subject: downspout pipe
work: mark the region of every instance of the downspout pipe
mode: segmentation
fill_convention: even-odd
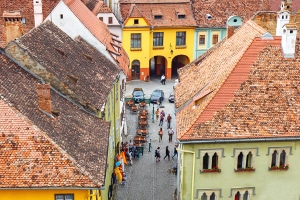
[[[195,172],[195,152],[181,149],[177,148],[179,149],[176,150],[182,153],[189,153],[193,154],[193,158],[192,173],[192,179],[191,194],[191,200],[195,199],[194,198],[194,182],[195,176],[194,178]],[[181,181],[183,176],[181,173]],[[182,195],[182,192],[180,194]],[[182,198],[182,197],[181,195],[181,200]]]

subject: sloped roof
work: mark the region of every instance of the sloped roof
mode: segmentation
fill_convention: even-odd
[[[16,56],[14,52],[15,48],[15,44],[21,48],[37,62],[41,64],[46,69],[47,73],[40,72],[42,71],[40,70],[34,72],[40,76],[44,76],[43,79],[51,83],[51,85],[70,98],[84,105],[85,103],[99,110],[105,102],[115,80],[121,70],[116,64],[114,64],[94,48],[82,39],[80,37],[75,41],[49,21],[47,21],[20,38],[12,42],[6,47],[5,51],[14,57]],[[78,80],[74,82],[74,77]]]
[[[190,63],[188,68],[182,68],[178,70],[180,82],[175,89],[175,105],[178,110],[176,117],[177,131],[179,138],[189,130],[194,123],[221,86],[245,52],[255,37],[263,36],[262,35],[267,32],[252,21],[248,21],[240,28],[228,39],[223,40],[214,50],[204,54],[204,58],[200,57],[201,63],[197,58],[194,62]],[[190,100],[197,96],[202,92],[206,91],[211,90],[210,94],[204,97],[200,106],[193,108],[194,103]]]
[[[124,22],[128,17],[135,18],[145,18],[148,23],[152,26],[161,27],[192,26],[196,26],[195,22],[189,1],[170,1],[172,2],[164,1],[155,1],[153,2],[138,0],[134,2],[132,1],[120,1],[121,16]],[[160,19],[155,19],[155,15],[159,14],[163,17]],[[179,18],[178,15],[185,15],[185,18]]]
[[[106,168],[108,148],[108,137],[110,128],[108,123],[85,112],[74,104],[55,91],[51,89],[51,99],[52,109],[58,111],[59,115],[55,117],[51,117],[43,112],[38,108],[38,99],[36,89],[40,81],[35,78],[5,56],[0,54],[0,125],[2,134],[0,138],[1,149],[0,154],[0,175],[1,177],[0,188],[47,188],[51,187],[64,188],[100,188],[104,184]]]
[[[193,107],[193,102],[189,102],[182,110],[177,113],[177,132],[179,128],[179,134],[178,138],[183,141],[186,140],[213,140],[246,139],[282,137],[300,137],[299,115],[298,111],[300,102],[299,89],[300,78],[299,72],[299,39],[297,43],[296,59],[284,59],[281,47],[281,37],[277,37],[265,39],[260,37],[265,32],[251,21],[249,21],[240,28],[232,37],[228,39],[217,49],[213,52],[198,65],[195,65],[194,72],[203,75],[196,81],[190,82],[194,77],[187,79],[182,79],[175,89],[176,94],[183,93],[183,86],[188,84],[196,86],[197,82],[202,83],[202,88],[197,90],[203,93],[208,90],[210,93],[204,95],[200,101],[200,105]],[[215,53],[220,53],[226,46],[228,54],[224,52],[226,58],[236,60],[229,64],[220,54],[219,58]],[[248,29],[251,23],[257,29]],[[219,61],[212,61],[211,57],[216,58],[217,56]],[[237,53],[234,49],[238,49],[242,53]],[[241,50],[240,42],[244,43]],[[222,65],[217,63],[222,61]],[[236,55],[240,58],[235,59]],[[245,34],[244,38],[241,34]],[[209,65],[212,69],[208,69]]]
[[[112,13],[112,10],[105,4],[103,0],[91,0],[85,3],[87,4],[85,4],[89,9],[91,11],[96,15],[99,13]]]
[[[272,12],[273,11],[279,11],[280,9],[281,1],[283,0],[270,0],[270,4]],[[298,0],[292,0],[292,12],[298,12],[300,9],[300,1]]]
[[[252,18],[252,20],[260,26],[267,30],[270,34],[275,35],[276,35],[277,17],[278,16],[277,12],[266,11],[264,12],[259,12],[255,14]],[[300,30],[300,17],[300,13],[291,13],[290,16],[290,21],[288,22],[295,24],[299,28],[297,29]],[[299,31],[296,33],[299,35],[300,35],[300,31]]]
[[[123,48],[122,47],[119,51],[115,49],[112,45],[114,42],[111,35],[107,25],[97,18],[95,14],[88,9],[80,0],[64,0],[64,2],[76,16],[82,23],[94,36],[96,38],[103,44],[105,45],[108,51],[115,54],[117,58],[115,59],[119,62],[117,62],[122,69],[123,69],[125,74],[128,72],[129,60],[128,56]]]
[[[242,17],[244,22],[248,21],[257,11],[270,11],[270,0],[259,1],[255,0],[249,0],[245,1],[237,0],[225,0],[227,1],[219,0],[191,0],[191,4],[196,22],[199,27],[226,27],[226,22],[229,17],[234,15]],[[212,18],[209,21],[206,17],[206,14],[210,14]],[[277,5],[280,6],[280,3]]]

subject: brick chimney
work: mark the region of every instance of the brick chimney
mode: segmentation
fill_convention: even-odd
[[[39,108],[48,113],[51,114],[51,107],[50,84],[38,84],[37,87],[38,100],[38,104]]]
[[[229,38],[234,34],[234,30],[235,30],[234,26],[227,26],[227,38]]]
[[[281,44],[283,52],[285,58],[294,58],[296,42],[297,32],[297,28],[296,24],[285,24],[283,28],[282,39]]]

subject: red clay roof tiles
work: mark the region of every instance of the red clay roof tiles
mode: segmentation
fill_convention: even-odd
[[[248,1],[234,0],[191,0],[191,4],[192,6],[193,12],[196,22],[199,27],[226,27],[226,22],[229,17],[234,15],[242,17],[243,21],[245,22],[249,19],[258,11],[270,11],[270,0],[259,1],[255,0],[246,0]],[[212,18],[209,21],[206,17],[206,14],[210,14]],[[278,6],[281,4],[279,2]]]
[[[299,39],[297,43],[296,59],[284,59],[281,48],[281,37],[277,37],[265,39],[259,38],[266,32],[254,23],[250,21],[241,27],[231,38],[227,39],[197,65],[189,65],[187,70],[182,69],[179,74],[180,82],[175,89],[175,99],[179,110],[177,114],[177,125],[178,137],[180,141],[191,140],[215,140],[261,138],[286,137],[300,137],[299,116],[298,110],[300,102],[299,88],[297,89],[300,83],[299,64],[298,60],[299,52]],[[194,96],[202,89],[203,91],[209,88],[214,91],[204,97],[198,106],[187,100],[181,101],[180,97]],[[202,75],[198,80],[188,71],[192,71]],[[197,89],[190,89],[186,91],[188,85],[194,85]],[[221,50],[227,48],[227,53]],[[222,51],[224,55],[217,55]]]
[[[51,117],[40,110],[37,103],[38,99],[36,89],[40,81],[28,73],[5,56],[0,53],[0,92],[1,96],[0,105],[0,126],[1,130],[0,145],[0,178],[1,176],[0,188],[39,188],[52,187],[75,188],[100,188],[104,183],[105,177],[109,129],[110,124],[102,120],[87,113],[65,98],[54,90],[51,90],[51,103],[53,109],[59,112],[58,116]]]

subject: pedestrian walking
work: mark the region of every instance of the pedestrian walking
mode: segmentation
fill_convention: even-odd
[[[151,142],[151,138],[149,141],[149,147],[148,152],[151,152],[152,145]]]
[[[170,142],[172,142],[172,137],[174,134],[174,132],[171,126],[168,131],[169,141]]]
[[[159,109],[158,107],[157,110],[155,112],[156,117],[156,121],[158,121],[159,117],[159,112],[160,114]]]
[[[162,141],[163,131],[161,127],[158,133],[159,137],[159,142]]]
[[[164,160],[167,156],[169,161],[170,161],[170,152],[168,148],[168,146],[166,146],[166,154],[164,158]]]
[[[174,147],[174,151],[173,153],[172,160],[176,155],[178,158],[178,152],[176,147]]]
[[[169,130],[171,122],[172,118],[170,115],[169,113],[166,120],[167,120],[167,127]]]
[[[161,112],[160,117],[160,119],[159,126],[163,126],[164,116]]]
[[[157,147],[157,149],[155,151],[156,162],[160,161],[160,156],[161,158],[160,153],[160,147]]]

